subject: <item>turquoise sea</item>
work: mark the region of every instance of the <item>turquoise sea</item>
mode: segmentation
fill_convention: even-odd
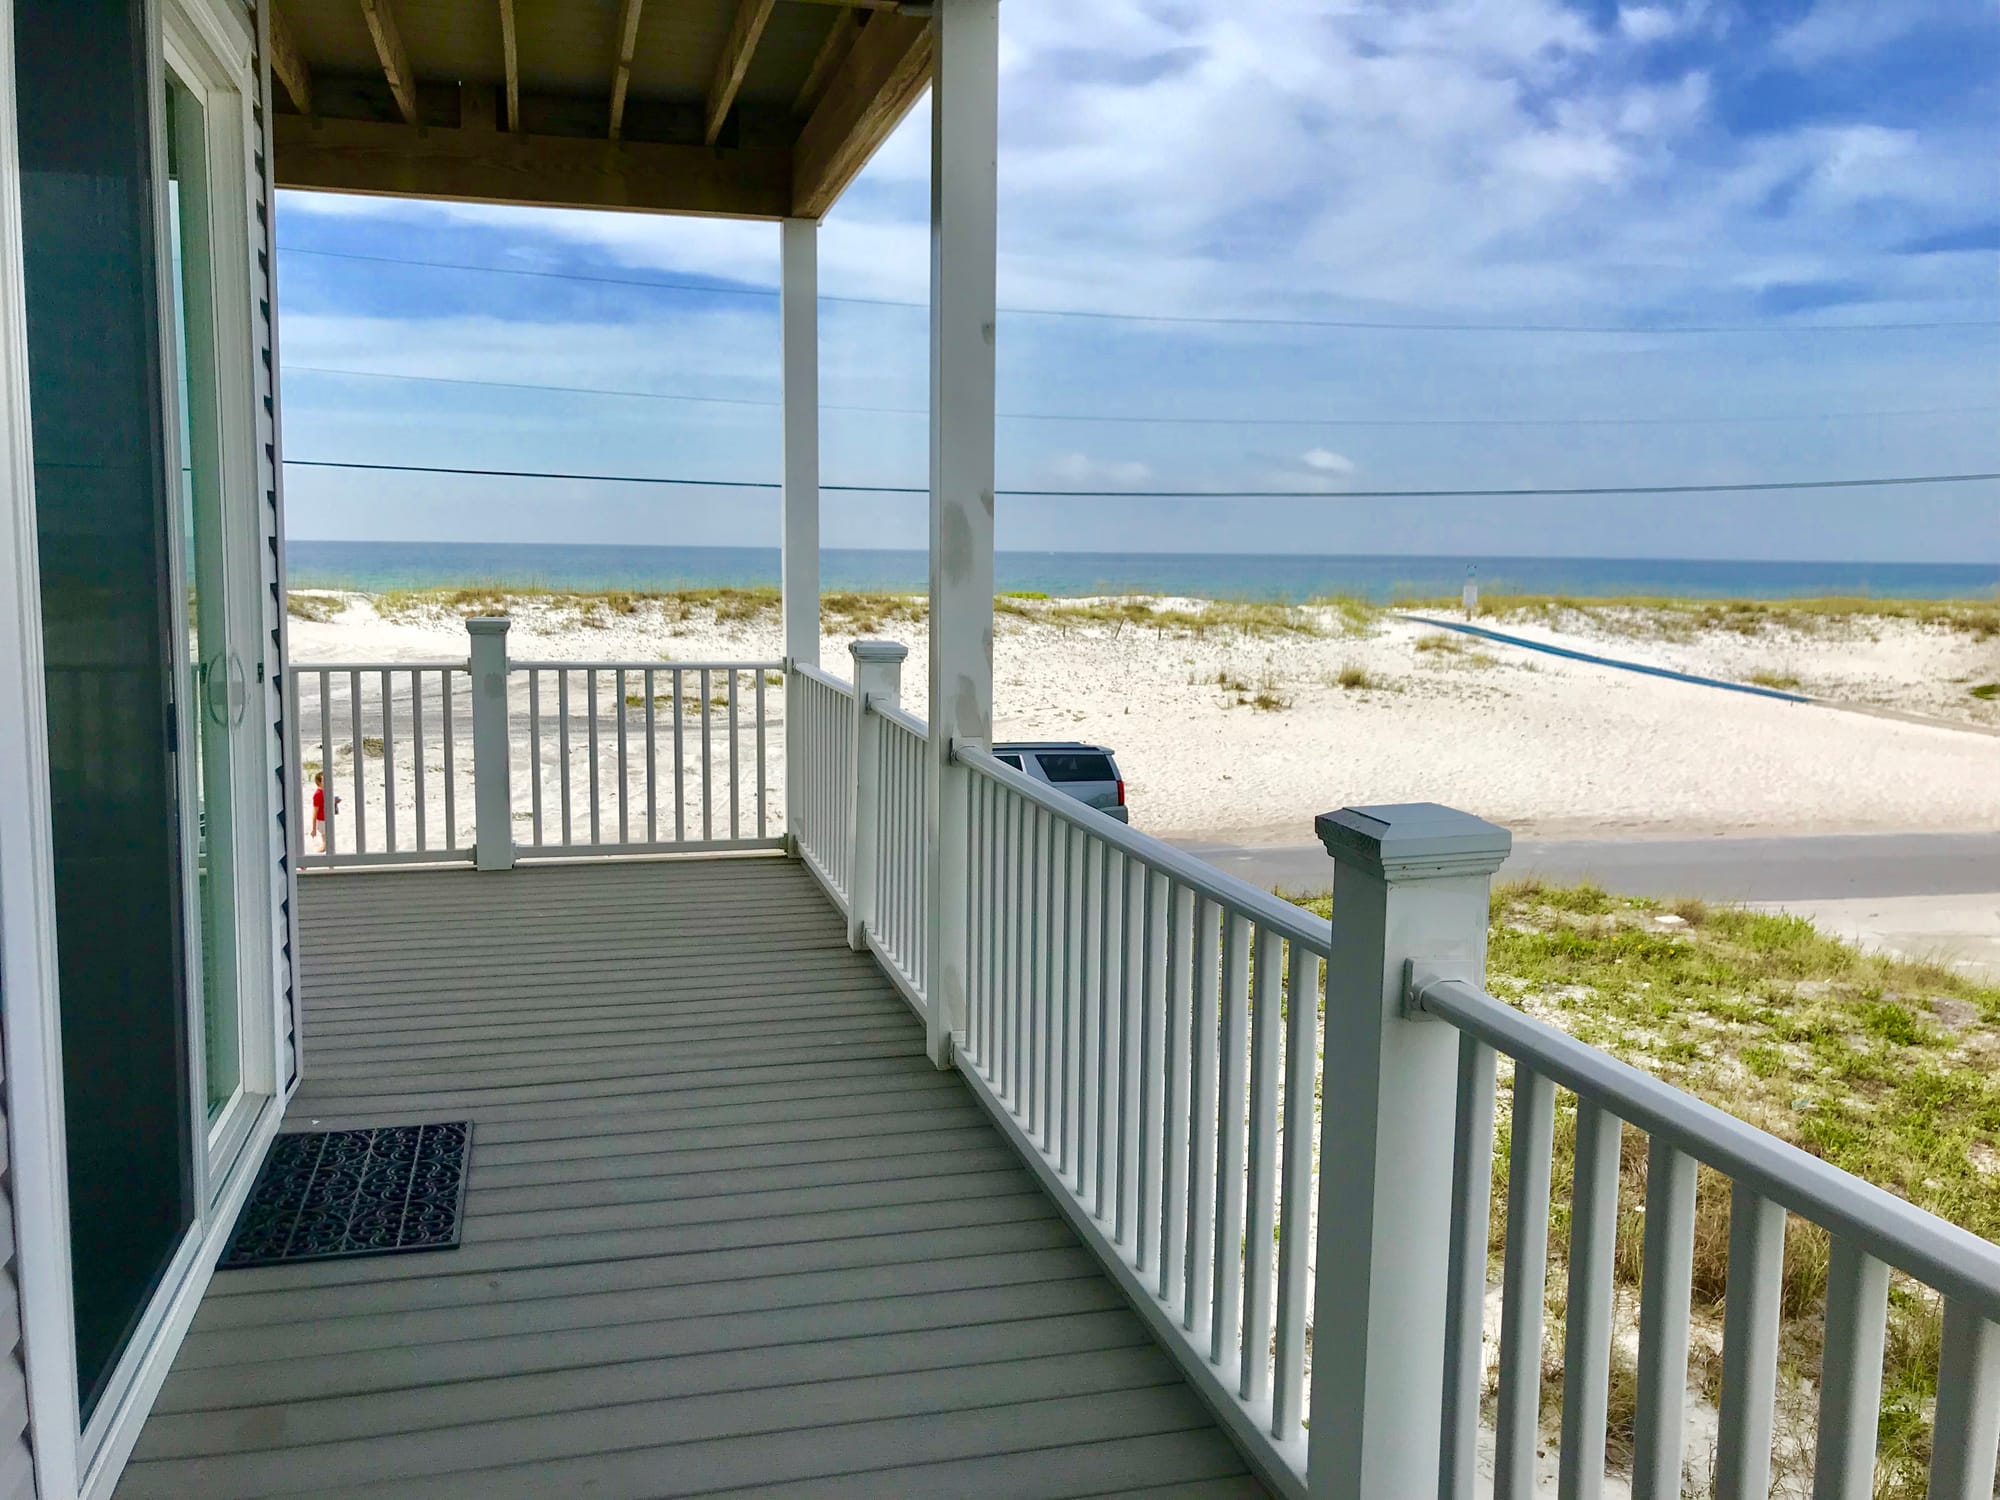
[[[1249,554],[1001,552],[996,559],[996,588],[1068,596],[1123,592],[1289,601],[1339,593],[1381,601],[1457,595],[1471,570],[1488,593],[1772,598],[1859,595],[1907,598],[2000,598],[2000,564],[1946,564],[1513,557],[1263,555]],[[774,586],[780,574],[778,549],[513,543],[292,541],[286,547],[291,585],[379,590],[498,584],[576,589]],[[829,549],[821,554],[824,589],[920,591],[927,585],[927,557],[921,551]]]

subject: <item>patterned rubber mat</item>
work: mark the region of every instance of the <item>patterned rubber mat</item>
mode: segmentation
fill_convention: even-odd
[[[469,1121],[342,1131],[280,1134],[274,1142],[218,1267],[225,1270],[305,1261],[456,1248],[460,1240],[471,1128]]]

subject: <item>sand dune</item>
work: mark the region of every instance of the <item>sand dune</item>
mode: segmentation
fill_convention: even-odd
[[[1609,669],[1497,645],[1439,644],[1432,630],[1386,616],[1355,625],[1333,610],[1311,612],[1312,634],[1085,619],[1074,606],[1024,604],[998,621],[995,645],[996,732],[1003,737],[1079,739],[1111,745],[1127,775],[1136,826],[1165,835],[1290,844],[1310,839],[1313,814],[1347,803],[1437,800],[1468,809],[1527,834],[1718,834],[2000,828],[2000,738],[1975,728],[1895,721],[1829,706],[1790,704]],[[511,648],[518,658],[637,661],[776,658],[780,648],[774,613],[719,619],[710,607],[680,613],[643,600],[628,614],[585,612],[560,600],[516,600]],[[1995,646],[1893,620],[1870,632],[1783,643],[1786,672],[1859,701],[1934,712],[1964,699],[1932,692],[1936,684],[1994,664]],[[350,596],[330,621],[291,621],[294,661],[407,661],[464,654],[464,633],[455,616],[428,608],[385,619],[368,599]],[[1542,626],[1535,633],[1592,650],[1723,675],[1747,676],[1753,646],[1739,638],[1646,643]],[[906,641],[905,706],[924,712],[926,664],[922,623],[903,619],[869,632]],[[844,677],[851,630],[824,639],[822,661]]]

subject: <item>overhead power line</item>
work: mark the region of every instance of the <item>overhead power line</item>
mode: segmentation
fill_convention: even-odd
[[[1697,484],[1658,484],[1539,488],[1390,489],[1362,490],[1271,490],[999,489],[995,495],[1010,498],[1236,499],[1373,499],[1581,497],[1740,493],[1953,485],[2000,480],[2000,470],[1990,472]],[[462,476],[602,482],[663,486],[778,491],[778,482],[522,470],[296,459],[285,459],[286,466],[371,472],[427,473]],[[820,484],[822,492],[923,495],[930,491],[922,486]]]
[[[997,411],[996,416],[1006,420],[1147,425],[1243,427],[1369,427],[1381,428],[1732,425],[1988,414],[2000,410],[1998,405],[1885,409],[1751,415],[1603,416],[1528,418],[1488,417],[1250,417]],[[287,365],[284,373],[401,381],[545,393],[585,395],[778,410],[783,403],[768,399],[708,396],[625,388],[592,387],[441,376],[306,365]],[[820,410],[918,417],[929,415],[926,409],[821,402]]]
[[[1480,323],[1440,320],[1391,320],[1113,312],[1100,310],[1003,306],[997,310],[1014,316],[1175,325],[1304,328],[1357,331],[1611,335],[1692,334],[1810,334],[2000,328],[2000,318],[1956,320],[1913,320],[1837,323],[1575,324],[1533,322]],[[436,261],[281,245],[280,253],[444,270],[776,300],[781,293],[776,289],[538,269]],[[920,309],[928,303],[906,300],[821,294],[819,301],[839,304]]]

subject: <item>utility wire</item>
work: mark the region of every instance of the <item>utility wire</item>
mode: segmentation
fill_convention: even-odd
[[[1142,313],[1035,307],[1001,307],[997,310],[1014,316],[1185,325],[1463,333],[1517,333],[1603,335],[1696,334],[1805,334],[2000,328],[2000,319],[1881,321],[1848,323],[1678,324],[1653,326],[1629,324],[1483,323],[1413,320],[1383,320]],[[280,245],[280,253],[369,263],[701,293],[711,295],[777,299],[779,289],[734,286],[426,260]],[[917,309],[928,307],[927,302],[821,294],[819,301],[840,304]]]
[[[2000,410],[1998,405],[1912,409],[1886,409],[1752,415],[1618,416],[1534,418],[1468,417],[1390,418],[1364,417],[1242,417],[997,411],[996,416],[1006,420],[1149,425],[1240,427],[1372,427],[1379,428],[1731,425],[1988,414]],[[782,402],[767,399],[707,396],[623,388],[586,387],[288,364],[283,373],[402,381],[533,392],[601,396],[772,409],[781,408]],[[903,416],[928,416],[927,409],[832,403],[821,403],[819,410]]]
[[[1537,488],[1422,489],[1313,491],[1305,490],[1147,490],[1001,489],[994,494],[1010,498],[1268,499],[1512,498],[1733,493],[1951,485],[2000,480],[2000,469],[1992,472],[1784,481]],[[608,482],[646,485],[776,491],[783,487],[778,482],[515,470],[294,459],[287,459],[286,466],[373,472],[429,473],[464,476]],[[928,487],[880,485],[820,484],[822,492],[928,495]]]

